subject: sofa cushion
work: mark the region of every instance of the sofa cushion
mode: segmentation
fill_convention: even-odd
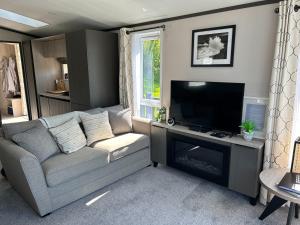
[[[143,149],[149,147],[150,145],[149,137],[145,135],[141,134],[132,133],[128,133],[106,140],[97,142],[92,145],[92,147],[101,149],[105,150],[109,152],[109,160],[112,161],[116,160],[133,153]]]
[[[83,112],[79,112],[81,113],[85,113],[92,114],[92,115],[100,113],[105,111],[114,112],[118,112],[123,110],[124,108],[120,105],[117,105],[113,106],[101,108],[100,107],[87,110]]]
[[[13,135],[24,132],[25,131],[31,129],[35,127],[43,127],[42,123],[38,120],[33,120],[31,121],[26,122],[22,122],[7,124],[3,124],[2,126],[4,137],[7,139],[11,139]]]
[[[83,112],[80,112],[80,115],[86,113],[93,115],[104,112],[105,110],[102,108],[92,108],[94,109],[90,109]]]
[[[106,111],[104,112],[92,115],[87,113],[82,113],[80,116],[84,129],[87,139],[87,145],[89,146],[95,142],[98,141],[114,137],[113,133],[112,132],[111,126],[109,122],[108,112]]]
[[[43,127],[35,127],[33,128],[18,134],[15,134],[12,138],[12,139],[15,143],[31,153],[36,156],[39,161],[42,162],[51,156],[55,154],[59,153],[59,149],[57,145],[46,128],[42,126]]]
[[[80,112],[78,111],[74,111],[67,113],[58,115],[47,117],[43,117],[40,119],[43,124],[45,127],[50,128],[56,127],[66,122],[72,120],[70,119],[75,119],[79,124],[80,120]]]
[[[113,111],[109,111],[109,118],[110,124],[115,135],[120,134],[132,132],[132,128],[131,111],[130,109],[123,109],[125,110],[117,111],[118,112]]]
[[[118,112],[123,110],[124,109],[122,105],[113,105],[115,106],[111,106],[103,108],[105,111],[114,112]]]
[[[75,119],[71,119],[71,120],[64,123],[56,127],[50,128],[49,130],[52,135],[57,143],[61,151],[68,154],[68,153],[72,153],[86,146],[86,139],[84,134],[78,123]]]
[[[100,149],[94,149],[89,147],[85,147],[69,155],[63,154],[58,154],[51,157],[42,163],[42,167],[45,175],[48,186],[52,187],[71,180],[84,174],[96,169],[106,166],[108,163],[108,152]]]

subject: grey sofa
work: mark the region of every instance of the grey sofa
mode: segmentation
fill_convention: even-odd
[[[132,118],[133,132],[123,134],[110,139],[98,142],[92,147],[86,147],[76,152],[69,155],[61,153],[52,156],[41,163],[37,160],[36,156],[15,144],[10,139],[12,135],[30,128],[38,123],[42,123],[47,126],[44,121],[38,120],[15,124],[6,125],[2,128],[4,137],[0,137],[0,159],[5,170],[8,180],[12,186],[40,216],[46,215],[57,209],[66,205],[95,191],[137,171],[150,165],[150,143],[149,139],[150,131],[150,121],[143,120],[138,118]],[[69,113],[66,115],[56,116],[52,121],[53,123],[74,115]],[[43,148],[43,142],[40,147]],[[51,118],[47,121],[51,122]]]

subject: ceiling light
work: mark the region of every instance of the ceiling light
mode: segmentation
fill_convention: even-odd
[[[2,9],[0,9],[0,17],[8,20],[23,24],[36,28],[47,26],[48,24],[41,21],[36,20],[25,16],[20,15],[16,13]]]
[[[143,13],[144,12],[147,12],[148,10],[146,8],[142,8]]]

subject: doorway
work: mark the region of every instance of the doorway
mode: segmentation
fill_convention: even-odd
[[[28,113],[27,99],[24,80],[24,74],[22,62],[20,44],[18,43],[0,42],[0,125],[9,123],[24,122],[29,120]]]

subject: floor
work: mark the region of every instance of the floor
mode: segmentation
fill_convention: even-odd
[[[265,225],[284,225],[286,221],[287,211],[284,207],[263,221],[259,221],[258,217],[264,208],[263,205],[251,206],[246,198],[225,188],[170,168],[160,167],[156,168],[148,167],[107,187],[54,212],[45,218],[41,218],[35,214],[19,196],[8,184],[5,180],[0,178],[0,224],[11,225],[84,225],[145,225],[239,225],[252,225],[256,224]],[[294,221],[294,224],[300,224],[300,221]]]
[[[29,120],[28,117],[29,116],[25,116],[15,117],[12,115],[2,115],[2,124],[14,123],[21,122],[25,122]]]

